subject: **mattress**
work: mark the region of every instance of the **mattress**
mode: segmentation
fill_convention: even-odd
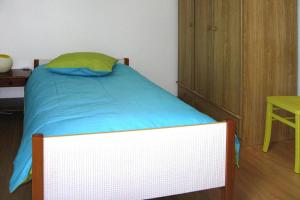
[[[64,75],[56,74],[47,70],[44,66],[40,66],[34,70],[26,85],[25,90],[24,129],[21,144],[14,162],[14,167],[9,188],[11,193],[26,180],[30,174],[32,162],[32,134],[39,133],[49,136],[103,132],[107,132],[179,126],[210,123],[216,121],[205,114],[199,112],[147,79],[131,68],[122,64],[116,64],[111,74],[103,77],[87,77]]]

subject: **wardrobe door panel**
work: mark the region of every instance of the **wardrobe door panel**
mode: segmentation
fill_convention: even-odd
[[[178,1],[179,5],[179,83],[190,89],[194,89],[194,0],[180,0]]]
[[[212,100],[213,102],[238,115],[240,114],[241,74],[241,0],[213,0],[213,25],[212,29],[213,33],[213,49],[214,53],[213,62],[213,76],[211,86],[212,84]]]
[[[207,99],[210,99],[210,86],[209,81],[212,74],[211,62],[212,56],[212,34],[211,30],[212,26],[211,27],[212,21],[212,10],[211,4],[212,6],[211,0],[195,0],[195,78],[195,91]]]
[[[244,16],[243,20],[244,24],[243,32],[244,50],[244,67],[243,74],[244,80],[243,91],[243,116],[244,120],[242,138],[249,144],[262,144],[264,136],[266,103],[266,96],[291,96],[296,95],[297,77],[297,0],[277,0],[275,1],[247,0],[243,2],[244,12]],[[274,123],[272,134],[272,140],[277,141],[293,137],[294,134],[286,130],[287,126],[281,123]]]

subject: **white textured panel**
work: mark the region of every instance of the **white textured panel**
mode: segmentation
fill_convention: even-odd
[[[111,199],[145,199],[189,192],[225,186],[226,123],[213,124],[183,127],[111,133],[105,134],[95,134],[74,136],[54,137],[45,138],[44,150],[45,196],[46,200],[70,199],[74,200]]]

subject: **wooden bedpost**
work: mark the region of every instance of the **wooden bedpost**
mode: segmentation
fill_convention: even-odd
[[[226,121],[227,125],[227,130],[226,149],[226,168],[225,181],[224,196],[224,200],[232,200],[233,198],[234,179],[235,169],[235,123],[233,120],[228,120]]]
[[[39,59],[34,59],[34,63],[32,64],[34,64],[34,68],[37,68],[35,67],[39,66]]]
[[[43,175],[43,135],[41,134],[34,134],[32,138],[32,200],[43,200],[44,196],[44,192]]]
[[[34,68],[38,67],[40,63],[39,60],[40,59],[34,59],[34,60],[33,64]],[[130,62],[129,63],[129,58],[124,58],[124,64],[129,66]]]
[[[124,58],[124,64],[129,66],[129,58]]]

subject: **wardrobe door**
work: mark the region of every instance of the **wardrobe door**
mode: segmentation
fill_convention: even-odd
[[[242,139],[248,144],[262,144],[264,138],[265,122],[266,100],[266,96],[292,96],[296,95],[297,77],[297,0],[278,0],[274,1],[250,0],[245,0],[243,3],[243,11],[244,15],[243,20],[243,39],[244,43],[243,60],[243,76],[244,80],[243,89],[243,117],[244,119],[243,124]],[[282,123],[274,123],[272,130],[272,141],[278,141],[288,139],[294,136],[294,130],[290,129],[292,132],[287,131],[287,126]]]
[[[212,25],[211,27],[212,21],[212,5],[211,0],[195,0],[195,78],[195,91],[207,99],[210,99],[210,77],[212,73],[211,69],[211,61],[213,53],[212,48]]]
[[[194,90],[194,0],[180,0],[178,1],[179,5],[179,84],[189,89]]]
[[[241,0],[213,0],[213,24],[212,28],[213,34],[213,61],[212,78],[213,82],[211,83],[212,89],[211,101],[216,104],[221,106],[235,115],[240,115],[240,99],[241,91],[240,93],[241,75]]]

